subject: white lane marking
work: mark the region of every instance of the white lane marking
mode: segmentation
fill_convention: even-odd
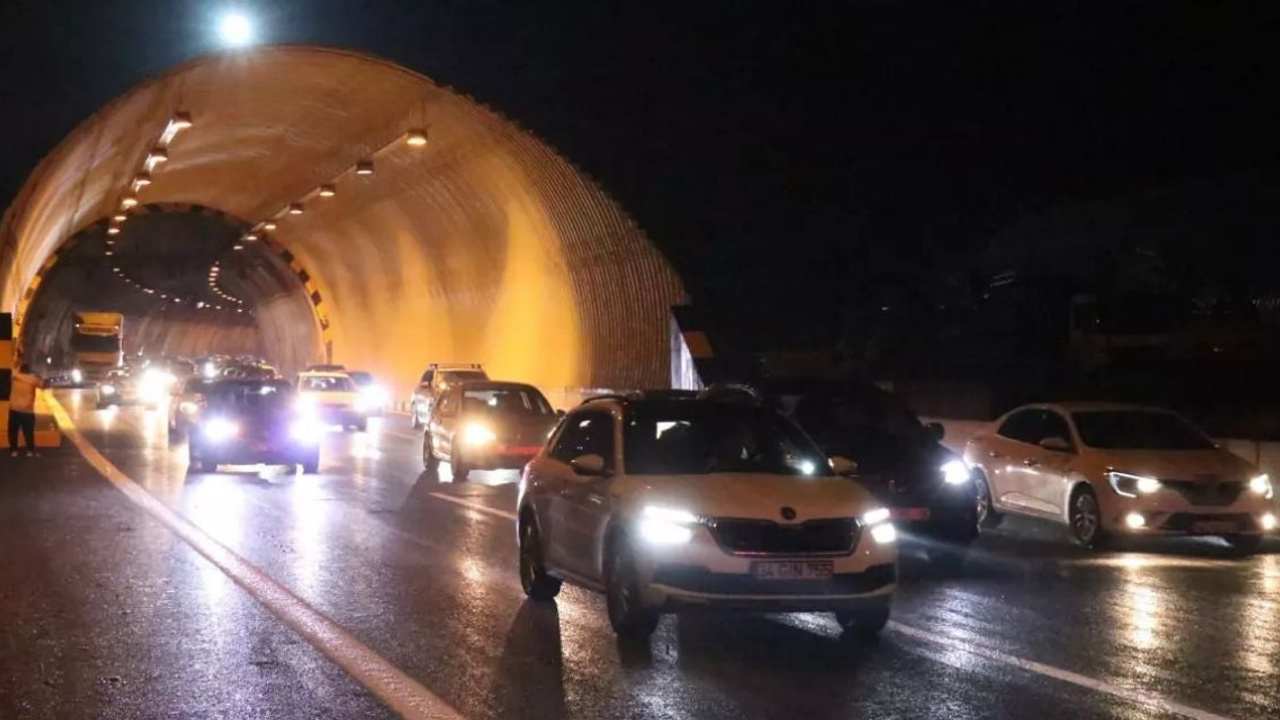
[[[455,496],[439,493],[429,493],[429,496],[452,503],[496,516],[508,519],[513,521],[517,519],[517,515],[512,512],[493,508],[477,503],[468,501]]]
[[[261,570],[167,507],[107,459],[81,434],[60,403],[53,399],[51,406],[59,426],[88,462],[131,501],[167,527],[239,585],[278,618],[360,683],[394,711],[409,720],[463,720],[464,716],[338,625]]]
[[[990,648],[948,638],[892,620],[888,626],[898,632],[918,639],[945,646],[1030,672],[1124,699],[1143,706],[1164,712],[1174,713],[1195,720],[1233,720],[1228,717],[1178,703],[1151,692],[1122,687],[1070,671],[1023,658]],[[517,520],[517,514],[493,508],[441,493],[428,493],[432,497],[483,512],[513,520]]]
[[[1163,712],[1176,714],[1195,720],[1232,720],[1231,718],[1169,700],[1157,694],[1143,690],[1123,687],[1077,673],[1027,659],[977,644],[949,638],[891,620],[888,627],[895,631],[923,641],[946,646],[950,649],[970,654],[1029,672],[1126,700],[1145,707]]]

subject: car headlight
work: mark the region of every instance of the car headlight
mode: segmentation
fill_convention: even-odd
[[[217,377],[218,373],[218,366],[212,362],[207,362],[202,369],[202,375],[207,379],[212,379]]]
[[[644,506],[638,525],[639,537],[652,545],[676,545],[688,543],[694,535],[694,527],[702,522],[700,517],[686,510],[655,506]]]
[[[357,405],[363,410],[369,410],[378,409],[386,405],[389,397],[389,395],[385,388],[378,386],[370,386],[361,389],[357,397]]]
[[[308,395],[299,395],[294,402],[294,408],[299,414],[312,413],[316,411],[318,407],[318,403],[315,397]]]
[[[496,441],[496,435],[490,428],[478,423],[472,423],[465,426],[463,433],[463,439],[465,444],[475,446],[488,444]]]
[[[890,522],[891,512],[885,508],[875,508],[864,513],[860,518],[861,523],[864,527],[868,527],[873,538],[877,544],[889,544],[895,542],[897,538],[896,527]]]
[[[116,390],[115,386],[110,384],[106,384],[101,386],[100,390],[102,394],[107,395],[111,395],[115,394]]]
[[[1152,477],[1117,471],[1110,471],[1105,474],[1108,481],[1117,494],[1130,498],[1137,497],[1141,494],[1149,494],[1157,492],[1162,488],[1159,480]]]
[[[948,462],[941,466],[940,470],[945,483],[952,485],[961,484],[969,481],[971,477],[970,468],[961,460],[956,459]]]
[[[308,444],[316,444],[320,442],[326,430],[325,426],[313,418],[300,418],[293,421],[290,425],[290,435],[292,439],[298,442]]]
[[[240,430],[239,425],[225,418],[211,418],[202,424],[202,432],[205,438],[212,442],[223,442],[232,438],[239,434]]]
[[[1271,499],[1274,495],[1274,490],[1272,482],[1267,474],[1261,474],[1250,479],[1249,483],[1249,487],[1252,492],[1267,499]]]
[[[84,379],[83,373],[79,368],[71,370],[71,378],[73,383],[78,384],[82,383]]]

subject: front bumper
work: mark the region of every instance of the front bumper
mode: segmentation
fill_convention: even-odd
[[[676,545],[652,545],[640,537],[635,537],[636,563],[646,605],[669,611],[688,609],[735,609],[768,612],[812,612],[850,609],[869,599],[890,595],[896,589],[898,552],[896,542],[878,544],[870,532],[860,531],[855,547],[849,553],[771,554],[731,553],[720,546],[709,528],[699,525],[687,543]],[[831,565],[831,577],[826,579],[759,579],[752,572],[755,563],[772,561],[825,562]]]
[[[900,491],[892,485],[867,485],[868,489],[889,509],[894,523],[906,539],[922,538],[966,544],[974,540],[978,536],[976,492],[972,482],[955,485],[940,484],[921,488],[912,488]]]
[[[321,405],[315,411],[318,418],[325,423],[335,425],[353,425],[365,421],[367,415],[354,407],[350,406]]]
[[[466,462],[469,466],[479,470],[523,469],[541,448],[496,445],[498,446],[467,448],[463,452]]]
[[[218,443],[204,441],[198,443],[195,453],[198,458],[204,461],[222,465],[299,464],[318,457],[319,449],[316,444],[294,443],[263,443],[241,440],[235,440]]]
[[[749,575],[712,572],[703,567],[672,565],[660,567],[647,590],[654,605],[668,611],[708,608],[765,612],[818,612],[856,608],[870,598],[891,595],[897,587],[897,563],[886,563],[858,572],[834,574],[829,580],[759,580]]]
[[[1275,534],[1276,528],[1263,528],[1263,517],[1268,514],[1275,518],[1280,518],[1280,510],[1275,503],[1260,496],[1244,493],[1233,503],[1223,506],[1197,505],[1188,501],[1176,492],[1163,490],[1150,495],[1129,498],[1113,494],[1103,512],[1103,525],[1109,532],[1141,536],[1225,536]],[[1141,516],[1143,523],[1139,528],[1129,524],[1129,515]]]

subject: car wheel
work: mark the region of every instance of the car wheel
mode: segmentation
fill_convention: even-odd
[[[187,470],[188,474],[199,473],[211,473],[216,471],[216,464],[205,460],[197,455],[197,451],[194,444],[188,444],[188,466]]]
[[[423,425],[419,415],[417,403],[412,403],[410,407],[411,425],[411,429],[421,429]]]
[[[975,471],[974,475],[975,481],[977,522],[979,527],[988,529],[997,527],[1001,523],[1003,516],[995,508],[988,479],[982,471]]]
[[[519,569],[522,589],[529,598],[539,601],[550,601],[558,595],[562,585],[561,581],[548,575],[545,570],[539,530],[537,523],[530,514],[521,521],[519,549]]]
[[[431,472],[438,472],[440,461],[434,454],[432,448],[429,434],[424,434],[422,450],[422,457],[424,469]]]
[[[1236,535],[1234,536],[1227,536],[1223,538],[1237,554],[1244,555],[1252,555],[1257,551],[1263,540],[1262,535]]]
[[[1083,484],[1073,492],[1070,502],[1069,523],[1070,532],[1074,540],[1083,547],[1096,550],[1104,549],[1108,545],[1109,537],[1102,525],[1101,511],[1095,494],[1091,488]]]
[[[891,600],[888,596],[865,601],[855,609],[835,612],[835,619],[842,629],[845,638],[868,639],[876,637],[886,626],[890,616],[891,608]]]
[[[367,418],[361,420],[354,426],[357,432],[362,432],[367,431],[368,423]]]
[[[471,469],[456,450],[450,460],[453,479],[456,482],[461,482],[466,480],[471,473]]]
[[[318,451],[316,454],[305,459],[300,463],[303,474],[316,474],[318,473],[320,458]]]
[[[622,638],[638,640],[647,639],[655,630],[659,620],[659,614],[643,605],[642,593],[636,573],[632,552],[626,539],[620,538],[613,542],[608,557],[606,571],[606,601],[609,620],[614,631]]]

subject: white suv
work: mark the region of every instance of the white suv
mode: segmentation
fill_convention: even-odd
[[[886,625],[897,580],[896,531],[885,508],[857,483],[832,471],[851,472],[853,463],[838,457],[829,461],[797,426],[773,410],[748,403],[656,393],[627,397],[613,396],[589,400],[565,416],[547,445],[526,467],[520,484],[518,531],[522,587],[535,600],[554,599],[564,581],[606,593],[610,623],[620,635],[644,638],[653,632],[661,613],[700,608],[787,612],[832,612],[851,636],[875,635]]]

